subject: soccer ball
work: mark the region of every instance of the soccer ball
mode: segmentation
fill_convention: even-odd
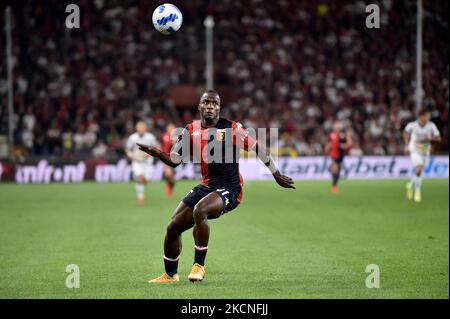
[[[174,5],[166,3],[157,7],[154,11],[152,16],[152,20],[153,24],[157,31],[165,35],[169,35],[176,32],[181,27],[183,20],[182,14],[178,8]]]

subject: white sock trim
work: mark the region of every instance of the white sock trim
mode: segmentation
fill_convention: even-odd
[[[175,259],[164,256],[163,255],[164,260],[170,261],[174,262],[179,260],[179,256],[175,258]]]
[[[208,250],[208,246],[204,247],[199,246],[195,245],[194,246],[195,250],[204,251]]]

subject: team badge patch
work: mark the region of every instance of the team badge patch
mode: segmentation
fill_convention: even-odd
[[[217,130],[216,137],[217,140],[220,141],[224,141],[225,139],[225,129],[219,129],[221,130]]]

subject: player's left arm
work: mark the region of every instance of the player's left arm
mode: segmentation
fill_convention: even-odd
[[[258,143],[257,140],[246,132],[239,123],[236,123],[236,127],[234,127],[234,132],[233,136],[234,142],[238,147],[243,149],[246,151],[255,150],[258,157],[268,168],[271,172],[276,182],[282,187],[287,188],[291,188],[295,189],[294,182],[291,178],[280,173],[269,151],[263,146]]]
[[[431,130],[431,131],[426,138],[420,140],[420,142],[425,143],[430,143],[435,144],[441,142],[441,138],[440,133],[437,127],[434,123],[432,123]]]
[[[329,139],[328,141],[325,145],[325,152],[328,153],[330,152],[331,146],[331,142]]]
[[[441,141],[441,136],[439,131],[437,127],[433,122],[432,129],[430,140],[431,143],[440,143]]]
[[[258,157],[265,165],[269,169],[273,176],[276,182],[282,187],[287,188],[291,188],[295,189],[294,182],[290,177],[281,174],[274,161],[269,151],[264,147],[260,145],[256,141],[254,149]]]

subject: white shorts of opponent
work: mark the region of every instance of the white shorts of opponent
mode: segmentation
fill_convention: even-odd
[[[410,153],[410,157],[412,162],[414,166],[426,166],[428,162],[429,158],[429,155],[423,153],[419,153],[419,152],[414,151]]]
[[[133,161],[132,164],[132,170],[134,178],[135,178],[142,175],[146,180],[150,180],[152,176],[153,170],[153,164],[147,161]]]

